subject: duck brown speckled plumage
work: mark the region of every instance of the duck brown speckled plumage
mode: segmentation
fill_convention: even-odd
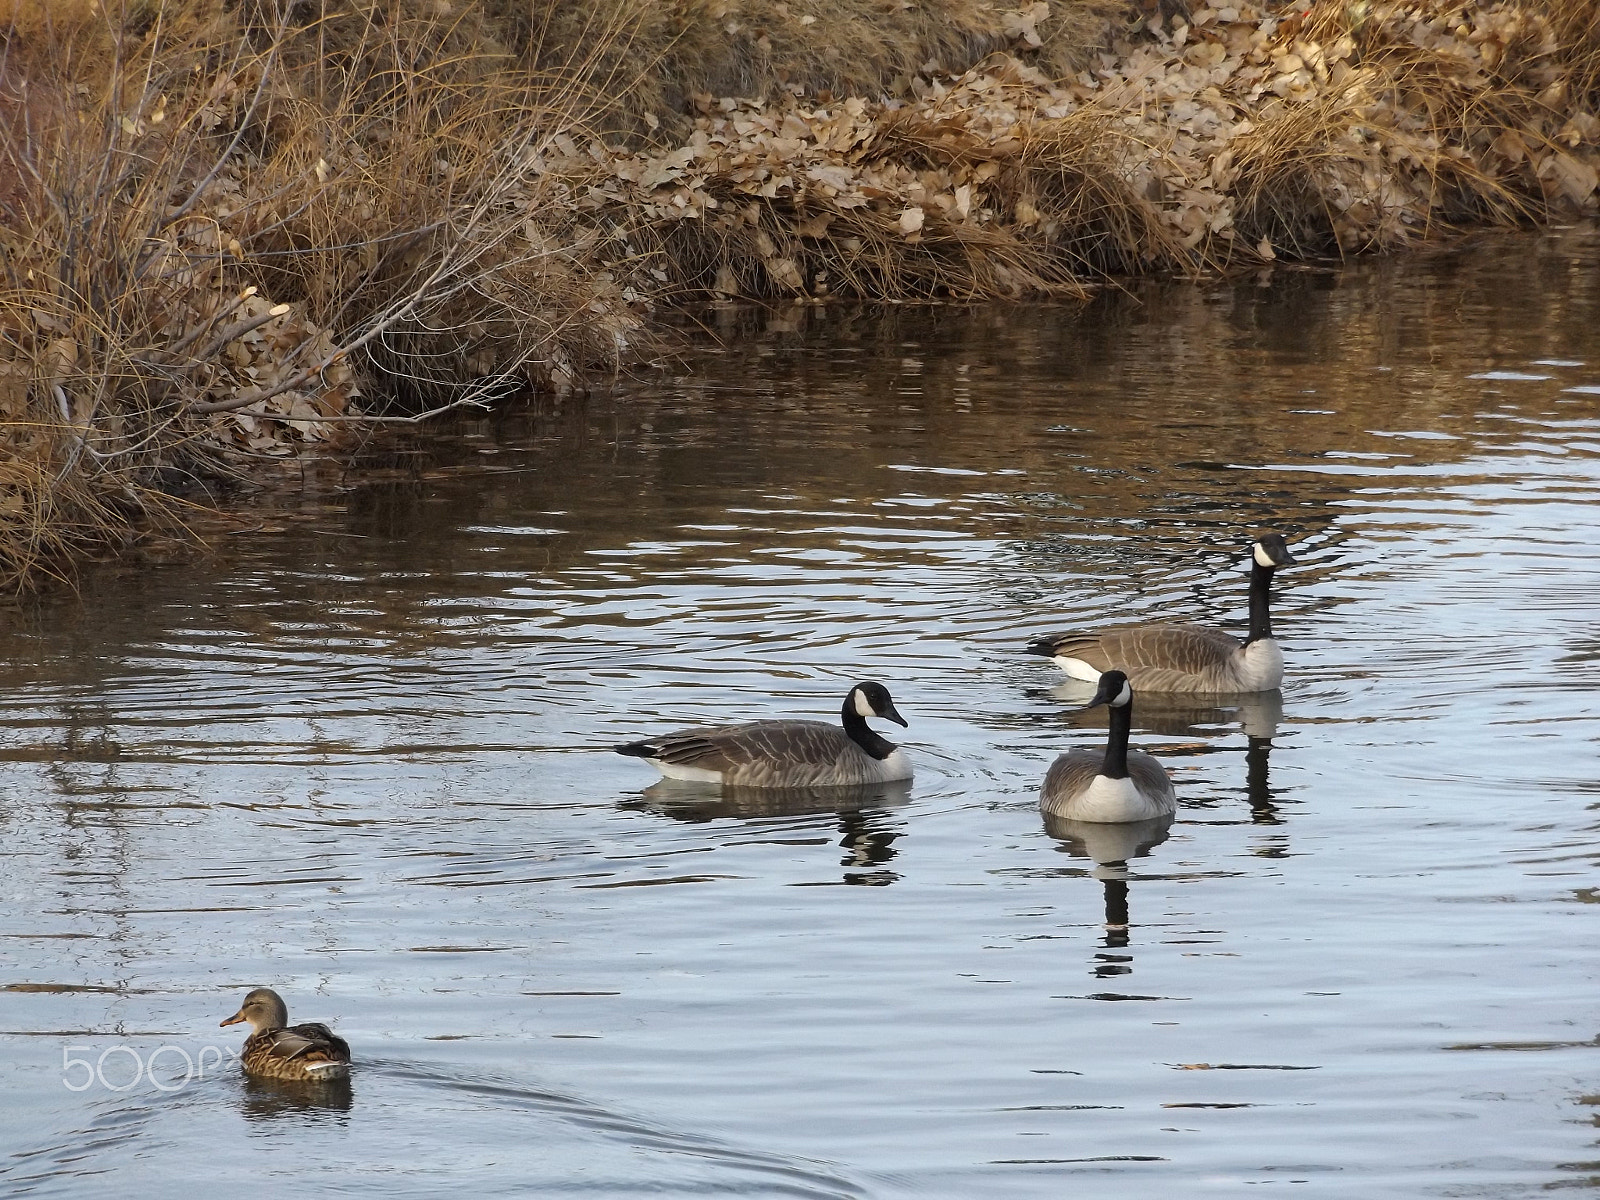
[[[267,988],[256,988],[248,994],[238,1012],[219,1023],[223,1027],[242,1022],[250,1023],[252,1030],[239,1055],[245,1073],[259,1077],[288,1080],[326,1081],[348,1079],[351,1054],[348,1044],[320,1022],[288,1027],[286,1004],[276,992]]]

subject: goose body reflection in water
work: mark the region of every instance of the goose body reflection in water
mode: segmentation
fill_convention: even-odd
[[[1137,693],[1140,727],[1164,736],[1194,735],[1206,729],[1236,725],[1249,738],[1271,739],[1276,736],[1283,717],[1283,696],[1280,690],[1275,689],[1257,693],[1209,697]],[[1048,689],[1051,698],[1078,709],[1086,709],[1098,685],[1070,679]]]
[[[1282,823],[1273,798],[1269,773],[1272,739],[1268,737],[1249,737],[1246,753],[1247,767],[1246,791],[1255,824],[1274,825]]]
[[[853,685],[841,706],[841,725],[805,720],[767,720],[738,725],[690,728],[614,747],[618,754],[644,759],[668,778],[685,781],[760,788],[847,787],[911,779],[912,767],[902,750],[870,728],[866,718],[879,717],[907,727],[884,686],[873,681]]]
[[[885,886],[898,880],[898,874],[884,868],[898,854],[893,844],[903,835],[906,826],[892,812],[911,801],[911,785],[905,780],[853,787],[781,788],[724,787],[718,792],[668,779],[654,784],[625,806],[654,812],[678,821],[703,824],[723,820],[754,821],[834,815],[844,853],[839,864],[847,869],[842,881],[848,884]]]
[[[1089,874],[1103,882],[1105,910],[1105,949],[1120,949],[1128,946],[1130,925],[1128,861],[1148,855],[1151,849],[1167,839],[1175,818],[1171,814],[1136,822],[1112,823],[1074,820],[1044,812],[1043,817],[1046,833],[1062,843],[1061,849],[1075,856],[1088,858],[1095,864]],[[1125,959],[1107,960],[1102,957],[1096,968],[1096,975],[1126,974],[1130,970]]]

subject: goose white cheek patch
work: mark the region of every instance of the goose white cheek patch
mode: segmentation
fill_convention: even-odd
[[[1267,553],[1259,543],[1254,546],[1253,553],[1254,562],[1263,567],[1272,568],[1275,564],[1271,557]]]
[[[855,694],[855,712],[864,718],[876,715],[864,692],[857,690]]]

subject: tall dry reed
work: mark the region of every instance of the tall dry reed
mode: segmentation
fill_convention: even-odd
[[[580,370],[617,363],[636,324],[612,281],[587,268],[584,246],[565,245],[540,229],[543,188],[522,171],[523,160],[553,129],[576,130],[593,110],[582,71],[532,73],[483,48],[481,34],[432,5],[332,5],[312,20],[297,6],[151,2],[117,11],[25,12],[0,54],[0,270],[0,435],[8,451],[0,477],[0,588],[58,569],[81,546],[131,537],[141,516],[170,521],[183,509],[172,495],[245,472],[252,457],[282,457],[297,443],[338,443],[351,427],[394,415],[359,408],[359,381],[377,378],[412,410],[478,402],[518,384],[570,382]]]

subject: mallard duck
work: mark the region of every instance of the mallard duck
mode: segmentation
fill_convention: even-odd
[[[644,759],[670,779],[766,788],[853,786],[907,780],[912,776],[912,766],[903,751],[868,727],[867,718],[875,716],[906,726],[885,687],[873,681],[853,685],[841,706],[841,726],[806,720],[768,720],[738,725],[693,728],[614,747],[617,753]]]
[[[1059,756],[1048,770],[1041,793],[1041,808],[1046,814],[1086,822],[1143,822],[1173,815],[1176,810],[1176,794],[1169,775],[1160,762],[1149,754],[1129,749],[1133,692],[1126,675],[1119,671],[1107,671],[1100,677],[1098,690],[1087,708],[1106,703],[1110,708],[1109,733],[1103,754],[1081,748]]]
[[[253,1028],[240,1053],[242,1068],[250,1075],[276,1079],[328,1081],[348,1078],[351,1055],[349,1045],[322,1023],[310,1023],[289,1027],[286,1004],[276,992],[267,988],[256,988],[248,994],[238,1012],[219,1023],[223,1027],[246,1021]]]
[[[1053,659],[1070,677],[1089,682],[1097,681],[1103,672],[1114,669],[1124,672],[1135,687],[1148,693],[1237,694],[1269,691],[1282,685],[1284,661],[1282,651],[1272,632],[1269,605],[1271,583],[1275,570],[1294,562],[1280,533],[1267,533],[1253,542],[1249,637],[1243,644],[1225,631],[1184,624],[1144,624],[1094,631],[1053,634],[1028,644],[1028,652]]]

